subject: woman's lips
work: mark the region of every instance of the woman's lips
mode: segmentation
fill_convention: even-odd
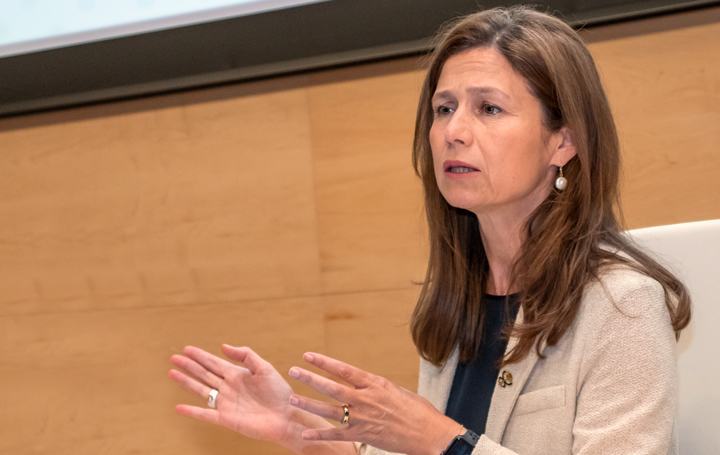
[[[449,177],[457,178],[469,176],[477,172],[481,172],[477,168],[467,163],[460,161],[452,160],[448,160],[443,163],[443,167],[445,175]]]

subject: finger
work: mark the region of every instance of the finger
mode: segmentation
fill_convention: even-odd
[[[223,378],[225,377],[225,372],[236,366],[199,348],[191,346],[186,346],[183,351],[184,355],[194,360],[205,368],[209,370],[218,377]]]
[[[373,375],[358,368],[332,358],[316,353],[307,353],[302,357],[307,362],[327,372],[349,384],[357,388],[364,388],[370,385]]]
[[[327,419],[333,420],[338,422],[342,422],[344,418],[344,409],[340,406],[296,395],[292,395],[289,400],[290,404],[298,408]]]
[[[199,382],[176,370],[170,370],[168,374],[171,380],[179,384],[182,388],[191,393],[207,399],[212,389],[208,386]]]
[[[223,353],[230,359],[241,363],[253,374],[257,373],[269,363],[248,347],[235,347],[225,344],[222,347]]]
[[[171,356],[171,363],[176,366],[185,370],[210,387],[218,389],[223,380],[193,360],[187,357],[178,355]]]
[[[349,436],[347,430],[340,428],[332,428],[334,429],[316,430],[306,430],[302,432],[302,438],[305,440],[318,440],[337,441],[341,441],[352,440]]]
[[[289,371],[289,375],[297,379],[301,382],[308,385],[317,391],[327,396],[342,402],[353,401],[349,399],[349,393],[350,389],[331,380],[314,373],[298,367],[292,367]]]
[[[175,412],[181,415],[189,416],[199,420],[218,425],[219,423],[219,415],[218,411],[211,409],[192,406],[186,405],[179,405],[175,407]]]

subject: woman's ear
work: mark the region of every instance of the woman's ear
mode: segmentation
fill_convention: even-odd
[[[555,148],[550,165],[563,166],[577,154],[570,130],[566,127],[563,127],[553,134],[555,147]]]

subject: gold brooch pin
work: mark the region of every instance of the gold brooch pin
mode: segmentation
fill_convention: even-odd
[[[504,387],[512,385],[513,378],[511,373],[505,370],[504,370],[500,376],[498,378],[498,384],[502,387]]]

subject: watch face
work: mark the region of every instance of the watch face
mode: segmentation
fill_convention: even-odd
[[[452,444],[446,452],[446,455],[471,455],[472,451],[473,451],[474,447],[471,443],[463,439],[458,438],[454,440]]]

